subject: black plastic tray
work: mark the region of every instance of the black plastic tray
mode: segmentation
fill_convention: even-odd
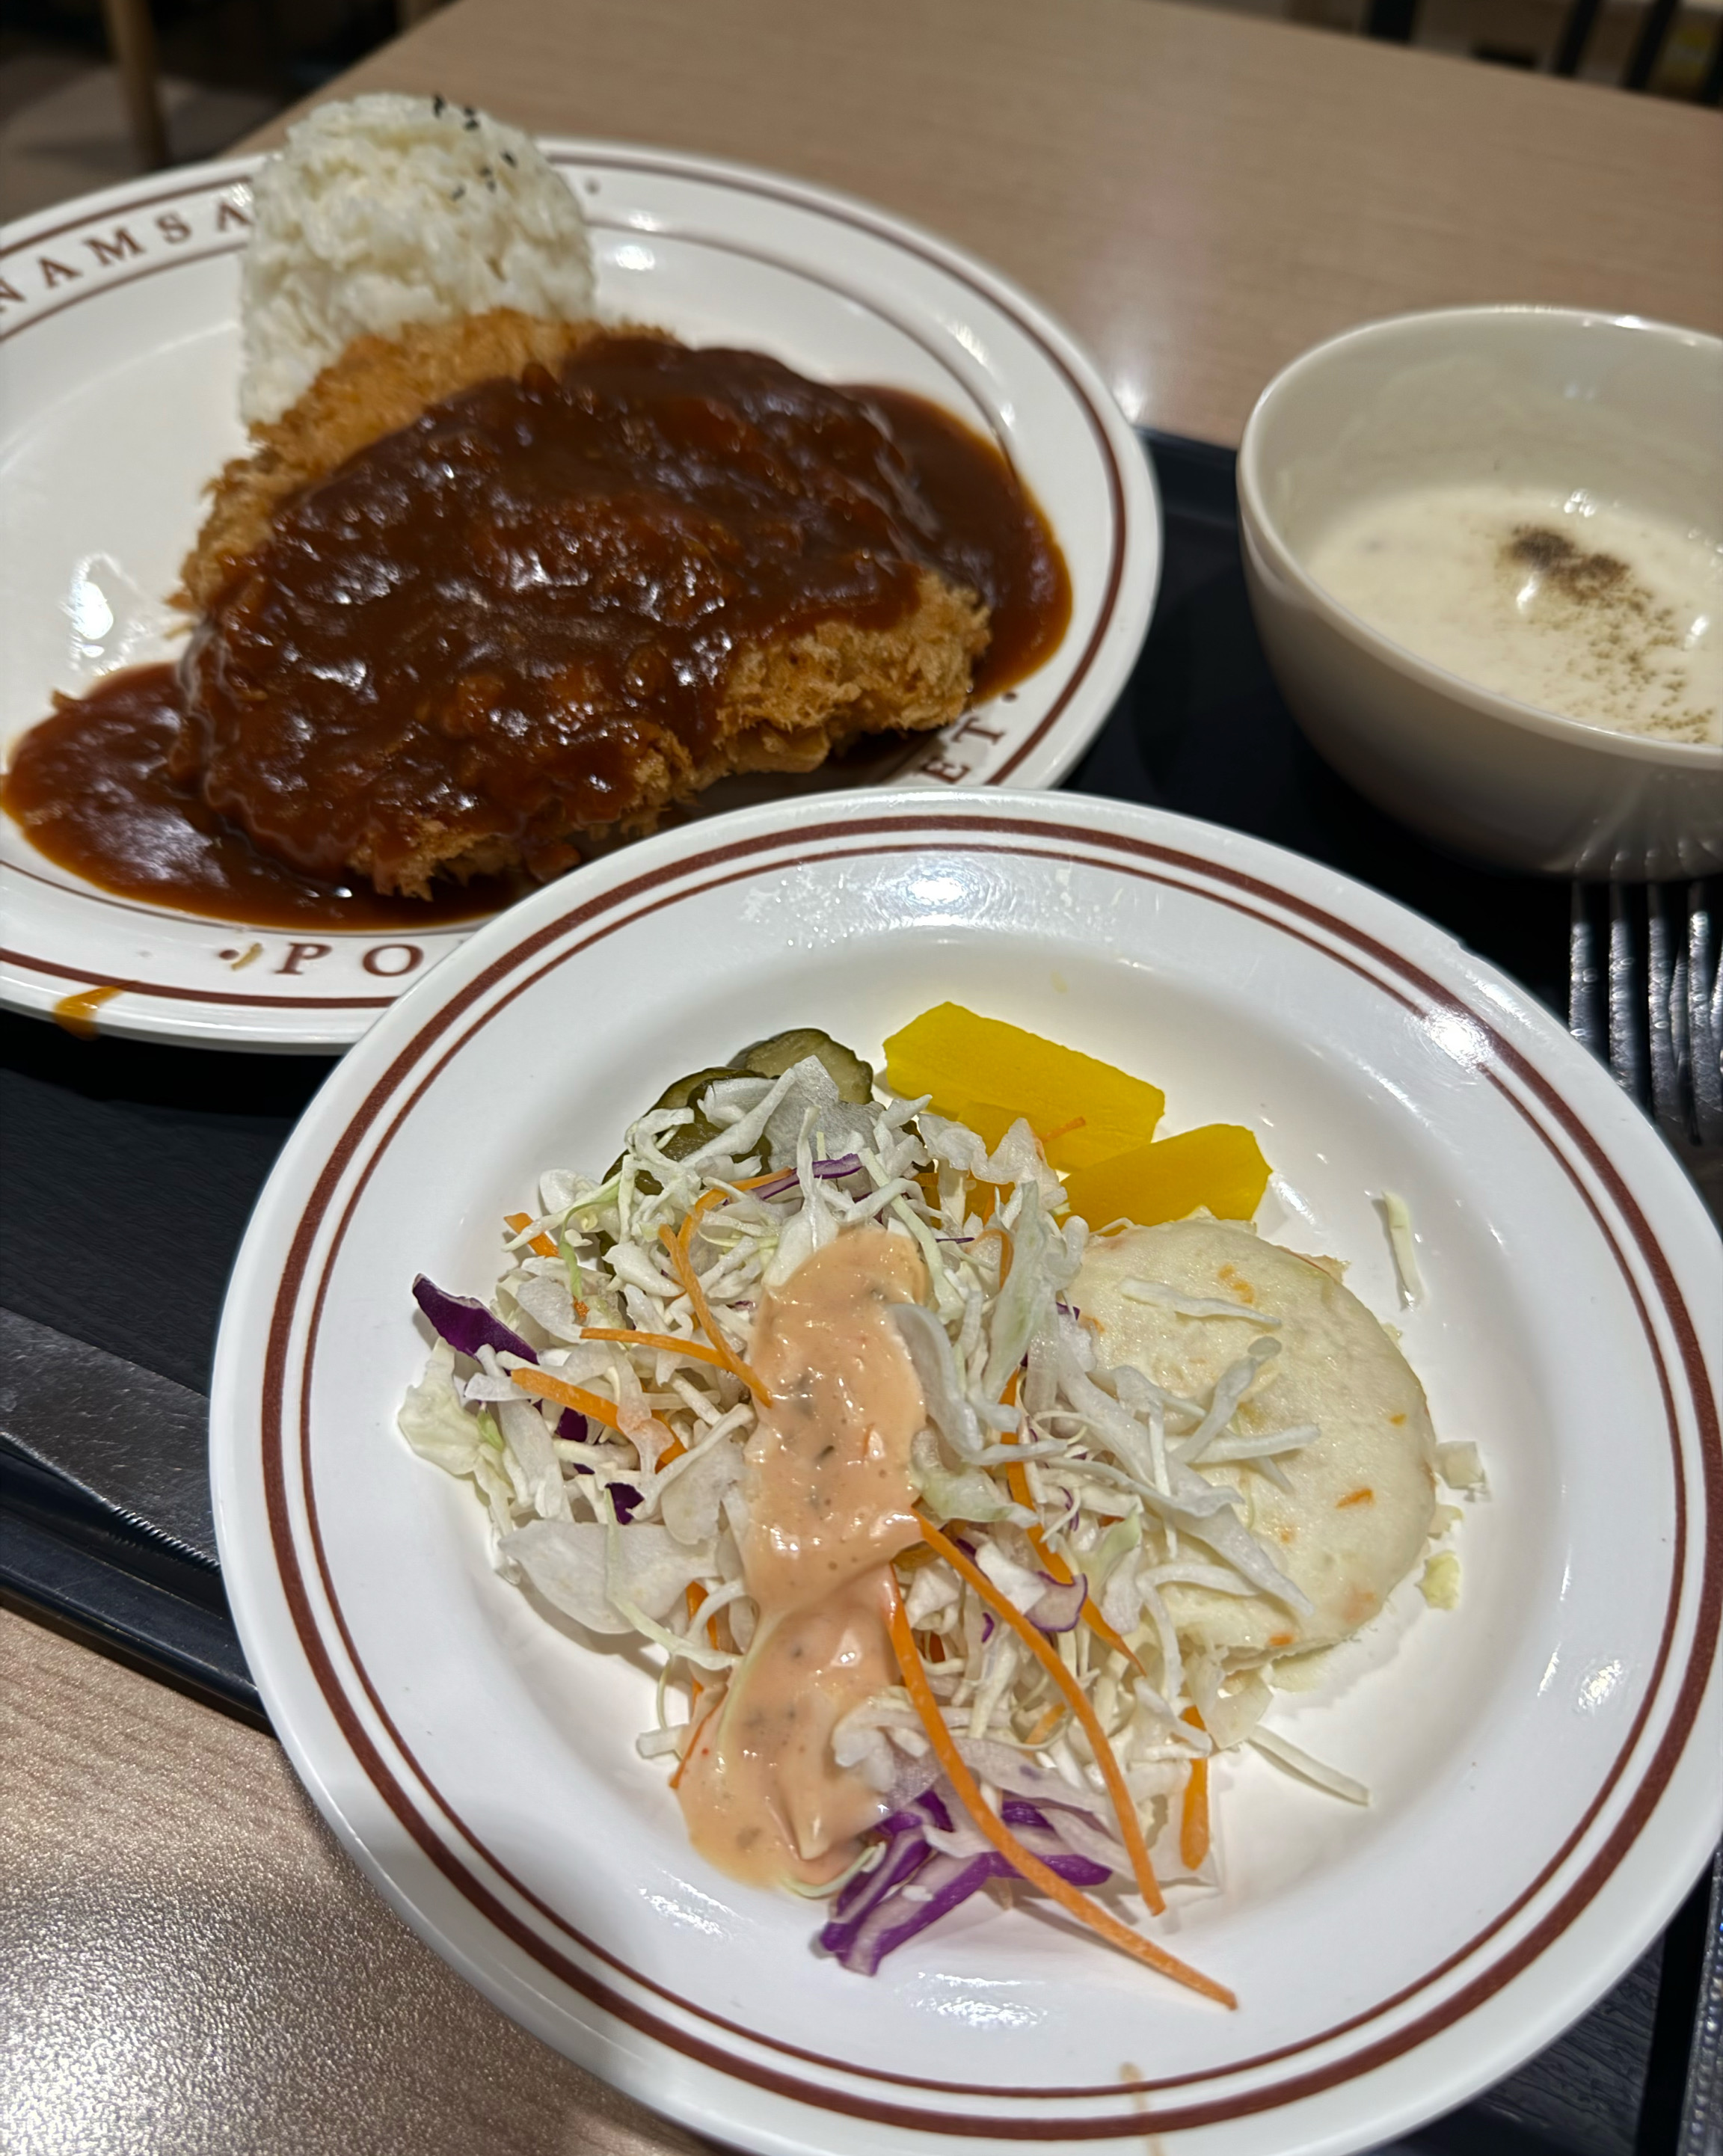
[[[41,1022],[0,1014],[0,1178],[7,1214],[0,1251],[0,1304],[200,1392],[206,1389],[223,1290],[250,1209],[279,1147],[330,1066],[324,1059],[248,1056],[76,1039]],[[1565,1019],[1569,899],[1565,885],[1486,871],[1446,858],[1362,802],[1308,747],[1272,685],[1249,614],[1239,564],[1232,453],[1201,444],[1149,437],[1166,510],[1166,562],[1155,626],[1126,692],[1069,784],[1073,789],[1158,804],[1256,834],[1328,862],[1425,913],[1514,975]],[[1422,2131],[1400,2148],[1489,2156],[1674,2156],[1707,1912],[1699,1888],[1658,1944],[1598,2006],[1546,2051],[1480,2099]],[[0,1443],[0,1591],[251,1717],[262,1715],[213,1569],[165,1552]]]

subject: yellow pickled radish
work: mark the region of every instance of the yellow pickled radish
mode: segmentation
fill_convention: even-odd
[[[1261,1199],[1271,1170],[1253,1133],[1244,1127],[1216,1124],[1197,1128],[1079,1169],[1066,1179],[1066,1198],[1071,1208],[1097,1229],[1123,1216],[1141,1226],[1181,1219],[1203,1208],[1221,1219],[1250,1219]]]
[[[887,1082],[894,1091],[910,1098],[931,1094],[935,1111],[967,1124],[992,1148],[1017,1119],[1024,1118],[1044,1143],[1049,1164],[1059,1171],[1075,1170],[1148,1147],[1164,1107],[1162,1091],[1106,1064],[1003,1021],[981,1016],[951,1002],[923,1013],[885,1042]]]

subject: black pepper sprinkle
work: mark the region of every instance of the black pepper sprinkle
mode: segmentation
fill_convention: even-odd
[[[515,167],[516,160],[513,154],[505,150],[501,154],[504,162],[511,167]]]
[[[439,94],[433,96],[433,116],[440,118],[447,109],[447,100]]]
[[[450,198],[452,201],[458,201],[463,198],[466,190],[464,184],[456,187],[453,191]]]
[[[1565,616],[1587,646],[1587,680],[1605,686],[1624,704],[1656,692],[1659,706],[1636,721],[1622,720],[1623,730],[1693,740],[1704,738],[1707,719],[1702,711],[1683,709],[1682,700],[1690,694],[1689,677],[1658,656],[1680,649],[1680,630],[1673,611],[1638,581],[1627,562],[1604,552],[1587,552],[1556,529],[1527,524],[1517,526],[1500,550],[1502,565],[1516,576],[1529,570],[1536,581],[1520,595],[1520,603],[1536,590],[1539,615],[1549,624]]]

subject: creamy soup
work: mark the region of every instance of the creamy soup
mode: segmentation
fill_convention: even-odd
[[[1362,504],[1336,520],[1306,552],[1310,573],[1346,607],[1413,652],[1489,690],[1550,711],[1630,733],[1690,742],[1723,740],[1723,548],[1715,537],[1630,510],[1487,482],[1414,490]]]

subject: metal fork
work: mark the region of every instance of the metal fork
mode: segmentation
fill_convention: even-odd
[[[1723,979],[1715,928],[1723,879],[1685,886],[1608,886],[1607,903],[1594,886],[1573,885],[1571,916],[1569,1027],[1575,1038],[1604,1060],[1625,1091],[1652,1115],[1719,1222],[1723,1225]],[[1723,2156],[1723,1849],[1713,1857],[1705,1943],[1675,2156]]]
[[[1651,1114],[1715,1211],[1723,1202],[1723,973],[1719,970],[1718,880],[1681,885],[1608,886],[1606,902],[1597,886],[1574,884],[1571,914],[1569,1026],[1575,1037],[1605,1060],[1625,1091]]]

